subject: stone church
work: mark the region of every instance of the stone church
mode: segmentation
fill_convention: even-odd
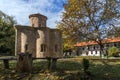
[[[47,17],[38,13],[39,14],[33,14],[29,16],[30,22],[30,26],[19,25],[15,25],[16,36],[15,49],[16,47],[15,52],[15,54],[28,52],[32,54],[32,57],[40,58],[44,58],[48,57],[57,58],[62,57],[62,37],[61,32],[57,29],[51,29],[46,26]]]

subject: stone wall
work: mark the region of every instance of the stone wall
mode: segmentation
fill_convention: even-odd
[[[49,37],[50,35],[50,46],[51,44],[50,49],[50,53],[49,53],[51,57],[61,57],[62,55],[62,39],[61,32],[55,29],[51,29],[50,32]],[[57,52],[55,49],[57,46]]]
[[[27,52],[29,52],[33,54],[33,57],[37,56],[36,55],[36,39],[40,37],[39,36],[37,32],[36,33],[37,30],[33,28],[27,27],[29,26],[24,26],[16,25],[15,27],[17,31],[16,34],[17,34],[16,37],[17,35],[16,42],[17,40],[16,45],[16,53],[22,52],[25,53],[26,52],[25,48],[27,45],[28,50],[27,48]]]
[[[30,20],[30,27],[46,27],[46,23],[47,17],[43,15],[39,14],[33,14],[29,16]]]
[[[16,53],[22,52],[24,53],[26,52],[25,48],[26,44],[28,49],[27,51],[30,53],[32,53],[32,56],[35,57],[43,57],[41,58],[46,57],[62,57],[62,38],[61,34],[58,30],[54,29],[44,28],[37,28],[22,26],[19,25],[15,27],[17,30],[17,36],[16,40],[17,38],[16,47]],[[41,46],[42,44],[46,45],[46,49],[45,52],[41,52]],[[57,46],[57,51],[55,51],[55,49]]]
[[[16,32],[16,50],[15,48],[16,56],[19,52],[23,52],[23,53],[27,52],[31,53],[33,57],[43,58],[46,57],[62,57],[62,39],[61,32],[59,30],[55,29],[51,29],[47,27],[46,28],[46,23],[47,17],[39,14],[34,14],[29,16],[30,20],[30,26],[25,26],[17,25],[15,26]]]

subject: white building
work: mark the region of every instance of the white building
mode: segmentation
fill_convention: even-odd
[[[88,41],[90,42],[81,42],[76,44],[75,46],[77,50],[76,53],[77,55],[86,56],[100,56],[100,47],[97,42],[93,41]],[[103,47],[102,47],[104,55],[105,54],[109,54],[108,51],[109,48],[113,46],[114,46],[120,49],[120,38],[113,38],[109,39],[105,39],[102,41]]]

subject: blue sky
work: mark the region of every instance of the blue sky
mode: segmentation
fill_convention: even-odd
[[[63,4],[68,0],[0,0],[0,10],[5,13],[11,16],[14,16],[15,18],[16,21],[17,19],[17,23],[21,25],[29,25],[29,20],[28,16],[31,14],[38,13],[40,13],[48,17],[47,24],[47,26],[52,28],[56,28],[56,23],[54,22],[59,21],[61,20],[61,18],[62,12],[64,11],[63,6]]]

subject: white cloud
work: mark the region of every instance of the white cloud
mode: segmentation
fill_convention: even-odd
[[[63,2],[66,0],[61,0],[61,3],[60,0],[4,0],[0,0],[0,10],[5,13],[11,16],[14,16],[18,23],[18,24],[25,25],[29,25],[29,20],[28,16],[31,14],[38,13],[40,13],[48,17],[47,26],[49,26],[53,28],[55,28],[56,24],[55,25],[55,21],[59,21],[60,19],[60,15],[62,15],[63,8],[61,7],[63,6],[60,6],[54,3],[56,1],[60,4],[63,5],[62,1]]]

